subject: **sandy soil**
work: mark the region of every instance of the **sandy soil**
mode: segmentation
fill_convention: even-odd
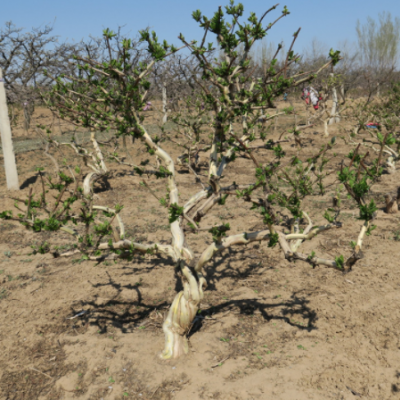
[[[72,258],[54,258],[50,255],[33,255],[31,246],[48,240],[60,246],[72,242],[66,234],[32,233],[12,221],[0,221],[0,400],[67,399],[214,399],[229,400],[272,399],[276,400],[331,399],[395,399],[400,397],[399,303],[400,297],[400,213],[389,215],[380,210],[376,221],[377,229],[364,242],[364,258],[346,275],[322,266],[314,269],[302,262],[288,263],[279,248],[269,249],[265,243],[233,248],[217,257],[205,267],[209,286],[198,318],[190,333],[190,354],[182,359],[164,362],[157,358],[163,347],[162,321],[169,305],[180,287],[173,264],[154,256],[138,257],[133,261],[78,262]],[[110,164],[114,172],[107,188],[96,187],[96,202],[102,205],[125,204],[122,213],[129,237],[148,242],[170,242],[167,214],[139,183],[141,179],[126,167]],[[361,225],[353,204],[345,199],[341,218],[343,228],[323,233],[302,247],[305,253],[313,251],[328,258],[350,253],[349,242],[357,237]],[[203,223],[208,226],[216,221],[231,222],[231,234],[262,229],[262,221],[249,205],[231,197],[225,207],[216,207]],[[34,168],[42,165],[50,172],[53,167],[50,160],[39,150],[17,153],[22,198],[28,194],[30,186],[39,194],[41,186]],[[371,194],[382,208],[384,193],[394,192],[399,184],[399,172],[393,175],[383,175]],[[200,189],[193,176],[183,169],[177,174],[182,203]],[[315,223],[324,223],[321,213],[330,203],[332,189],[325,196],[312,197],[307,204]],[[323,143],[322,128],[317,126],[304,132],[305,154],[314,152]],[[227,170],[226,181],[248,182],[247,161],[240,158],[234,167]],[[0,210],[12,209],[14,202],[5,188],[4,169],[0,167]],[[212,241],[209,233],[188,236],[188,240],[196,254]],[[155,193],[165,194],[164,180],[149,179],[149,184]],[[333,166],[350,150],[340,141]],[[143,158],[143,147],[129,149],[135,160]],[[269,153],[260,149],[256,155],[265,163]],[[175,158],[180,153],[176,146],[165,144]],[[44,115],[42,124],[50,119],[45,110],[38,110],[36,116]],[[77,162],[70,153],[65,153],[70,164]],[[68,319],[83,310],[87,311],[81,317]],[[341,135],[340,127],[334,127],[331,133]],[[36,135],[33,129],[26,137],[31,139]],[[15,136],[25,136],[17,130]]]

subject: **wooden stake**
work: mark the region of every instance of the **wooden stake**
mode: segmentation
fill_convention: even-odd
[[[9,118],[3,77],[2,73],[2,69],[0,67],[0,128],[1,138],[4,160],[6,178],[7,184],[7,188],[10,190],[19,190],[19,183],[16,163],[12,140],[11,128]]]

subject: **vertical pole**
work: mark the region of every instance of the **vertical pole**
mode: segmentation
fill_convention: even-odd
[[[2,69],[0,67],[0,129],[2,146],[4,159],[7,187],[10,190],[19,190],[19,185],[18,176],[15,157],[12,140],[11,130],[6,99],[6,94],[5,90],[3,77],[2,73]]]

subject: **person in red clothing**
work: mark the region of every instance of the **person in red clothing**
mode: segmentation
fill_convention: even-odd
[[[322,100],[317,90],[310,86],[306,86],[303,90],[301,98],[305,101],[307,105],[311,103],[316,111],[319,109],[319,101]]]

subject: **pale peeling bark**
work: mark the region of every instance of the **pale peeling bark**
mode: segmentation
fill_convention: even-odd
[[[216,132],[214,134],[213,142],[211,147],[210,158],[209,177],[218,175],[218,147],[217,147],[219,143],[217,130],[216,128]]]
[[[282,233],[278,231],[279,239],[279,243],[285,255],[285,258],[290,261],[296,259],[298,259],[316,265],[323,265],[334,268],[337,268],[335,261],[321,258],[315,256],[311,258],[308,256],[301,253],[295,252],[292,251],[288,242],[291,238],[292,235],[286,235],[286,236]]]
[[[324,135],[325,137],[329,137],[328,123],[330,119],[326,119],[323,121],[324,127]]]
[[[165,347],[161,355],[162,359],[176,358],[188,352],[188,347],[186,335],[197,312],[204,295],[204,290],[207,284],[203,274],[203,265],[218,251],[233,244],[244,244],[256,240],[264,240],[261,238],[257,239],[259,233],[250,234],[250,238],[244,239],[243,235],[237,235],[225,239],[220,250],[215,250],[213,245],[207,248],[193,270],[188,266],[194,259],[193,253],[184,244],[184,235],[180,219],[171,224],[171,230],[173,238],[173,247],[184,278],[184,290],[176,295],[163,325],[163,329],[165,336]],[[232,149],[228,149],[219,166],[217,158],[219,141],[219,131],[216,127],[214,134],[214,138],[210,153],[210,166],[209,171],[210,187],[195,194],[184,206],[185,214],[213,192],[211,196],[195,213],[193,217],[195,221],[200,219],[217,203],[221,196],[220,189],[216,190],[217,181],[222,174],[232,153]],[[165,163],[172,174],[168,179],[171,204],[178,203],[178,193],[175,182],[175,173],[172,158],[152,142],[151,138],[146,133],[142,138],[148,144]],[[270,231],[265,231],[265,236]]]
[[[295,239],[308,240],[315,236],[318,233],[328,229],[339,227],[342,225],[340,224],[330,224],[318,227],[312,230],[312,222],[306,213],[309,224],[303,234],[292,234],[286,235],[281,232],[278,232],[279,238],[279,244],[285,255],[285,258],[291,261],[297,259],[307,262],[313,265],[323,265],[343,271],[342,267],[334,260],[329,260],[314,256],[310,256],[297,252],[299,246],[298,242],[291,246],[289,245],[289,241]],[[365,221],[361,229],[352,254],[344,263],[344,267],[347,271],[351,269],[354,264],[360,259],[363,258],[362,247],[364,237],[370,226],[370,221]]]
[[[95,165],[88,165],[95,171],[88,174],[85,178],[83,184],[83,191],[84,195],[88,196],[92,191],[93,183],[104,176],[108,171],[106,164],[105,164],[103,155],[97,142],[95,138],[95,134],[93,131],[91,134],[91,139],[94,149],[94,154],[91,155]]]
[[[195,267],[196,272],[201,272],[205,264],[210,260],[218,253],[234,245],[243,245],[248,244],[252,242],[257,241],[269,240],[270,234],[269,228],[266,230],[249,233],[243,233],[229,236],[223,239],[222,239],[220,243],[214,243],[210,245],[204,250],[199,259]]]
[[[95,134],[93,131],[91,134],[91,139],[95,152],[95,154],[96,160],[101,169],[103,173],[107,173],[108,171],[106,164],[105,164],[103,155],[97,142],[95,138]]]
[[[213,156],[213,151],[217,152],[217,146],[211,148],[210,159],[209,177],[212,175],[217,177],[221,177],[225,169],[229,162],[230,157],[232,156],[234,147],[227,149],[221,160],[219,164],[213,162],[213,157],[217,155],[216,152]],[[190,198],[184,206],[184,210],[185,214],[186,214],[198,204],[202,200],[208,197],[212,191],[212,187],[211,186],[201,191],[200,191]],[[196,222],[200,215],[204,215],[217,203],[220,198],[220,195],[207,199],[209,200],[201,206],[197,210],[193,217]],[[241,140],[246,146],[248,142],[247,136],[241,136]]]
[[[206,198],[207,198],[208,194],[209,194],[209,190],[205,189],[200,191],[190,198],[184,206],[184,213],[187,213],[194,207],[202,200]]]
[[[87,174],[83,182],[83,193],[85,196],[89,196],[90,195],[92,191],[93,183],[99,179],[103,176],[103,174],[95,172],[89,172],[91,173]]]
[[[163,359],[177,358],[188,353],[188,345],[186,336],[191,326],[193,320],[199,309],[200,302],[203,298],[202,288],[200,291],[199,283],[192,272],[186,264],[185,260],[180,260],[179,264],[185,279],[183,283],[185,289],[177,294],[169,310],[167,317],[164,322],[163,329],[165,336],[165,346],[163,351],[160,356]]]
[[[188,347],[186,335],[197,312],[204,295],[203,291],[207,284],[202,271],[202,263],[197,263],[194,269],[189,267],[194,259],[194,254],[186,244],[183,230],[181,226],[181,218],[171,223],[172,247],[175,254],[175,259],[182,273],[184,290],[176,295],[163,325],[163,329],[165,336],[165,345],[164,350],[161,354],[162,359],[176,358],[187,353]],[[175,180],[175,170],[172,158],[151,139],[144,127],[141,126],[142,132],[141,139],[151,148],[155,151],[155,155],[161,159],[170,173],[168,180],[168,185],[170,204],[179,204],[178,191]],[[219,143],[218,128],[216,128],[213,143],[210,154],[210,163],[209,176],[218,178],[222,173],[227,163],[218,166],[217,157],[217,147]],[[212,181],[210,187],[195,194],[184,206],[184,213],[189,211],[209,195],[212,188]],[[200,209],[205,213],[218,201],[220,193],[214,193]],[[232,244],[237,244],[242,241],[239,237],[244,235],[239,235],[224,242],[228,245],[233,240]],[[250,241],[256,240],[257,234],[250,234]]]
[[[144,254],[148,254],[149,250],[153,254],[157,254],[164,255],[171,258],[172,260],[176,260],[176,255],[174,250],[172,246],[159,244],[158,243],[152,244],[144,244],[130,241],[130,240],[123,239],[123,240],[118,241],[111,244],[107,243],[101,243],[95,250],[109,250],[113,249],[118,250],[125,250],[131,254],[139,253]],[[99,261],[105,259],[114,259],[121,256],[114,254],[110,254],[106,256],[101,255],[101,256],[88,255],[89,259],[93,261]],[[69,251],[59,254],[59,256],[64,257],[68,257],[73,255],[83,253],[78,248],[73,250]],[[61,230],[77,238],[80,238],[80,236],[77,232],[70,228],[66,227],[62,227]]]
[[[286,235],[285,238],[287,240],[294,240],[298,239],[303,240],[310,240],[314,237],[319,233],[329,229],[336,228],[340,227],[342,225],[338,224],[326,224],[328,225],[318,226],[320,227],[315,227],[307,233],[295,233]]]
[[[396,167],[394,159],[395,158],[391,156],[387,158],[386,164],[387,172],[390,174],[394,174],[396,171]]]
[[[120,232],[119,233],[120,239],[124,239],[125,235],[125,228],[122,220],[119,214],[116,214],[116,217],[120,228]],[[100,210],[103,211],[110,213],[116,213],[114,209],[108,208],[110,207],[98,206],[94,205],[93,208],[94,209]]]
[[[83,195],[88,196],[92,193],[93,183],[108,173],[108,169],[105,163],[103,155],[95,137],[95,133],[91,131],[91,141],[93,145],[94,152],[89,153],[86,149],[82,147],[78,148],[74,143],[58,143],[55,139],[51,142],[57,147],[63,146],[67,146],[73,149],[77,155],[83,158],[84,164],[93,171],[87,174],[83,181]],[[45,154],[52,159],[54,159],[48,152],[48,142],[46,146]],[[89,163],[87,159],[92,158],[93,163]],[[58,165],[55,160],[54,161],[58,167]]]
[[[303,215],[307,218],[308,224],[308,225],[303,232],[304,235],[307,235],[313,227],[312,221],[311,220],[307,213],[303,211]],[[304,239],[303,238],[299,238],[294,242],[290,245],[290,247],[291,251],[295,252],[299,248],[302,243]],[[297,231],[298,229],[298,221],[297,223]],[[294,232],[297,233],[299,232]]]
[[[194,254],[186,244],[183,230],[181,227],[181,222],[182,216],[170,224],[172,239],[172,246],[173,258],[181,270],[183,277],[183,290],[177,294],[169,310],[167,317],[164,322],[163,329],[165,336],[165,346],[163,351],[160,356],[163,359],[176,358],[188,352],[188,347],[186,335],[190,328],[191,323],[199,308],[199,304],[203,297],[202,286],[204,282],[188,265],[193,261]],[[140,125],[142,134],[141,138],[150,148],[154,150],[156,156],[163,162],[170,173],[168,177],[168,188],[170,201],[170,205],[174,204],[179,205],[179,194],[175,179],[175,167],[171,156],[155,143],[149,135],[144,127]],[[202,191],[187,207],[194,205],[205,194]]]
[[[176,261],[176,255],[174,250],[172,246],[168,245],[164,245],[156,243],[157,244],[143,244],[124,239],[117,242],[112,243],[111,247],[108,243],[103,243],[99,245],[98,249],[102,250],[106,250],[111,248],[116,249],[122,249],[131,250],[135,252],[142,253],[146,253],[150,250],[155,254],[163,254],[169,257]]]

